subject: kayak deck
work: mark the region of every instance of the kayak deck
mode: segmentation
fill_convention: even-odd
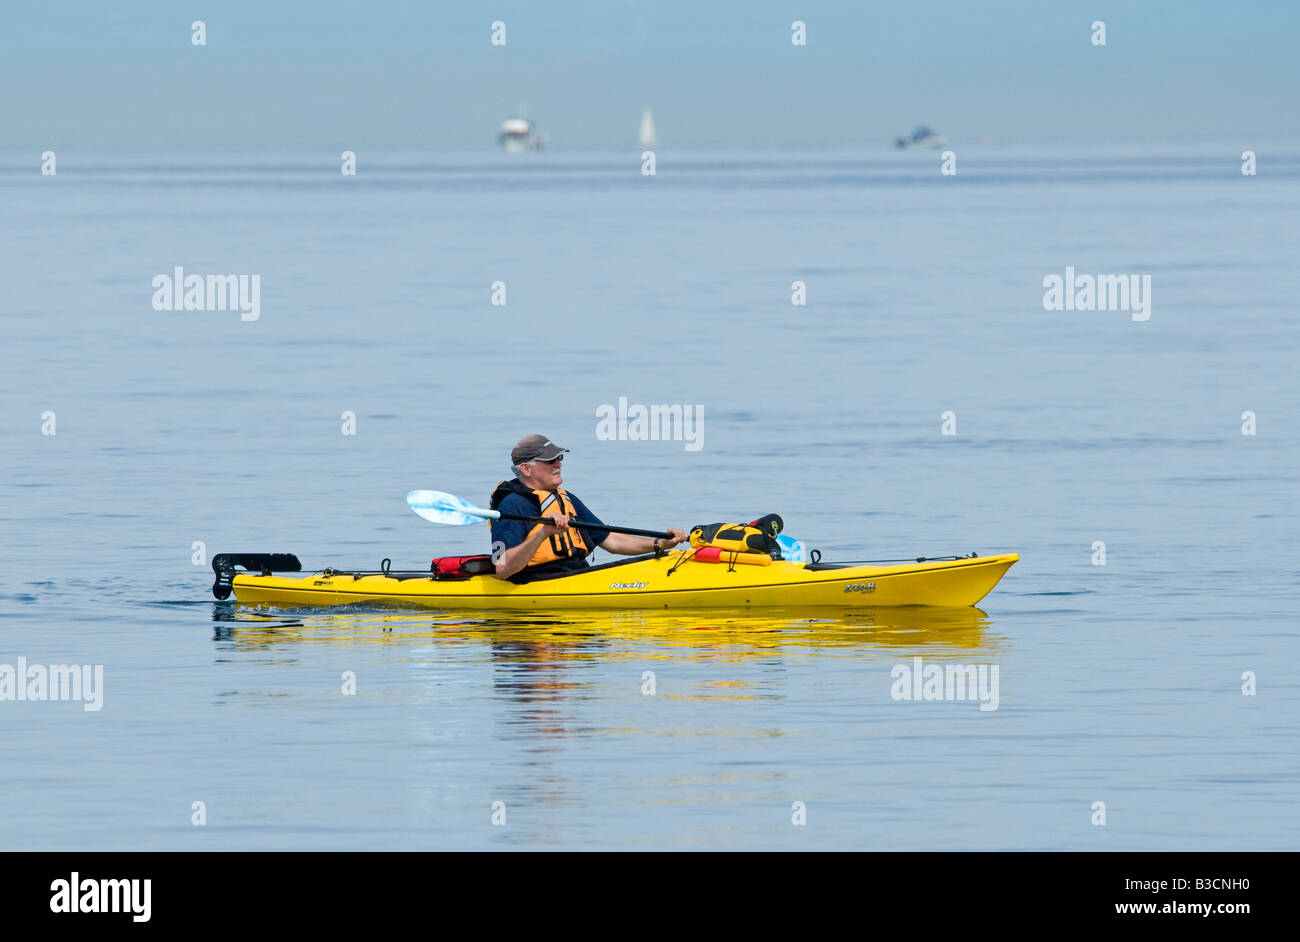
[[[858,564],[808,564],[777,560],[767,567],[683,561],[684,551],[672,551],[658,557],[646,556],[597,566],[574,574],[517,585],[489,575],[452,579],[423,574],[341,573],[326,570],[303,578],[238,572],[229,580],[238,603],[286,606],[322,606],[361,603],[389,603],[441,609],[659,609],[764,606],[822,606],[848,608],[919,605],[971,607],[989,593],[1019,557],[1011,554],[880,565]]]

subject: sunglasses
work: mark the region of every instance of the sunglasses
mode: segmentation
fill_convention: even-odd
[[[553,466],[562,463],[563,459],[562,455],[550,460],[531,459],[531,462],[545,464]]]

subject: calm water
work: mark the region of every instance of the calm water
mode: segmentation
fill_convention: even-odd
[[[637,155],[369,159],[348,179],[327,159],[137,161],[60,155],[57,178],[41,178],[32,158],[0,160],[0,664],[103,664],[103,709],[67,702],[0,702],[0,848],[477,848],[1283,849],[1296,847],[1298,538],[1296,466],[1300,148],[1260,149],[1258,177],[1241,176],[1238,145],[1138,152],[961,150],[957,177],[941,178],[934,153],[662,153],[656,178],[640,177]],[[405,509],[407,490],[433,487],[485,502],[517,437],[536,430],[569,447],[565,482],[607,521],[651,528],[782,513],[789,531],[837,559],[1018,551],[1023,559],[976,611],[497,617],[365,609],[272,611],[214,602],[194,551],[295,551],[307,566],[426,568],[431,555],[487,551],[487,531],[435,528]],[[912,659],[999,666],[1000,704],[894,701],[891,669]],[[151,279],[178,266],[191,273],[261,275],[261,314],[153,310]],[[1042,279],[1066,270],[1152,276],[1152,313],[1044,311]],[[702,406],[704,443],[599,440],[595,410],[620,400]],[[793,281],[806,282],[807,305],[790,304]],[[506,283],[507,305],[490,304],[494,281]]]

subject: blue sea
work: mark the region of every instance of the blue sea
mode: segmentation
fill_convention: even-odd
[[[938,151],[660,151],[648,177],[638,151],[358,155],[356,176],[342,175],[336,154],[224,158],[60,155],[53,177],[29,154],[0,159],[0,697],[5,664],[100,666],[97,701],[0,699],[0,849],[560,849],[1283,850],[1297,847],[1299,537],[1297,463],[1300,146],[1259,146],[1257,174],[1243,175],[1239,143],[1156,146],[956,147],[956,174],[943,175]],[[210,560],[217,552],[296,552],[306,568],[427,569],[431,556],[488,551],[488,529],[436,527],[408,511],[406,492],[429,487],[485,504],[518,437],[537,431],[566,446],[565,484],[608,523],[655,529],[781,513],[788,532],[833,561],[1016,551],[1022,558],[978,608],[527,614],[251,607],[212,599]],[[1147,319],[1126,310],[1046,310],[1044,279],[1076,274],[1150,276]],[[258,276],[258,311],[156,309],[156,276],[184,273]],[[895,699],[894,676],[918,663],[997,667],[999,702]],[[598,414],[621,401],[688,408],[702,417],[697,442],[598,435]]]

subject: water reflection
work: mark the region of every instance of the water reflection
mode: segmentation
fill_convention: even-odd
[[[460,614],[340,608],[260,611],[242,605],[214,612],[215,638],[245,648],[284,643],[385,644],[433,641],[449,645],[489,645],[493,656],[506,663],[544,663],[619,658],[682,660],[744,659],[787,650],[815,656],[822,650],[927,646],[936,648],[930,655],[943,657],[943,649],[969,650],[996,642],[984,635],[991,622],[984,611],[974,608],[906,607],[838,612],[821,609],[753,609],[684,611],[525,613],[513,612]]]
[[[784,698],[790,672],[818,658],[882,655],[899,658],[925,649],[926,658],[967,657],[975,647],[985,655],[995,653],[1001,637],[986,637],[989,616],[977,608],[910,607],[839,612],[822,609],[748,609],[657,612],[473,613],[383,610],[375,607],[261,610],[247,606],[217,606],[214,638],[230,651],[250,653],[306,644],[348,648],[390,646],[421,682],[421,698],[445,704],[447,671],[466,664],[489,663],[494,702],[513,705],[501,722],[538,735],[539,746],[554,735],[572,732],[571,712],[580,701],[609,696],[611,673],[638,681],[647,669],[659,672],[672,667],[707,667],[705,675],[677,673],[674,689],[655,692],[664,701],[730,701]],[[701,677],[682,688],[682,676]]]
[[[693,756],[697,762],[723,748],[742,753],[752,744],[783,737],[812,722],[801,688],[849,684],[850,696],[860,697],[869,676],[875,683],[874,697],[887,698],[888,663],[923,651],[927,659],[991,657],[1004,642],[982,610],[923,607],[841,612],[818,609],[753,609],[658,612],[460,613],[362,608],[293,609],[217,606],[214,639],[230,656],[296,653],[305,664],[327,659],[367,677],[371,696],[400,697],[402,724],[417,747],[406,754],[416,782],[445,782],[451,768],[472,767],[484,756],[494,757],[483,775],[482,794],[514,807],[580,809],[595,769],[625,768],[633,792],[650,789],[656,802],[694,803],[701,783],[662,779],[658,765],[645,765],[645,755]],[[762,766],[767,746],[759,746],[751,769],[726,771],[728,787],[772,788],[772,770]],[[574,741],[599,742],[598,755],[622,756],[622,765],[590,764],[591,752],[574,752]],[[543,844],[560,840],[540,816],[526,827],[528,842]],[[426,800],[435,804],[446,799],[432,784]],[[643,685],[652,673],[658,689],[648,698]],[[790,705],[765,710],[761,703],[790,700]],[[799,738],[782,749],[810,748]],[[851,723],[859,711],[847,711],[843,721]],[[709,777],[706,791],[723,780]]]

